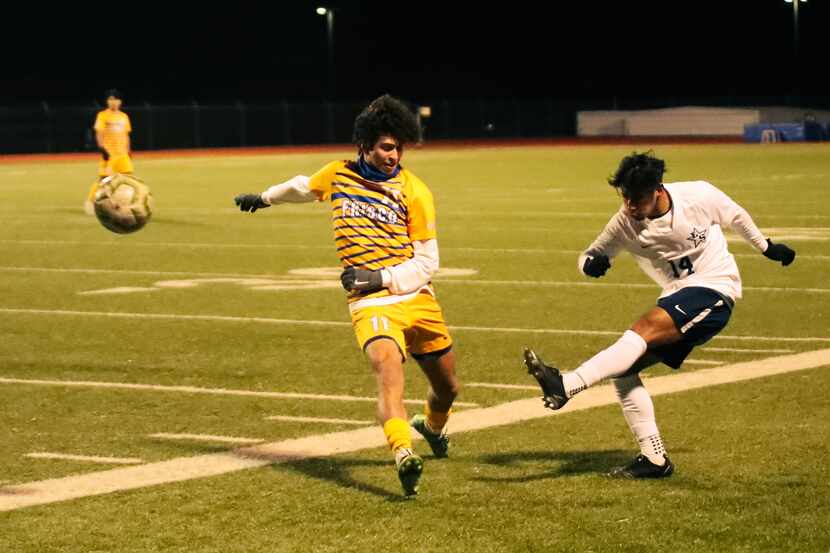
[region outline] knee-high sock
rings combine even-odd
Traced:
[[[400,448],[412,449],[412,445],[410,427],[406,420],[399,418],[391,418],[384,423],[383,429],[388,443],[391,450],[395,451]]]
[[[656,423],[653,401],[643,384],[638,374],[612,380],[613,384],[625,418],[640,447],[641,453],[647,457],[652,462],[658,465],[664,465],[665,448]]]
[[[620,376],[626,372],[647,350],[647,344],[640,335],[628,329],[614,344],[595,355],[574,371],[582,381],[585,387],[589,387],[604,379]],[[569,396],[576,392],[568,391]],[[566,391],[569,387],[567,381]]]

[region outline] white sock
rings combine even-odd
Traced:
[[[632,375],[622,378],[616,378],[612,381],[625,418],[640,447],[641,453],[656,465],[661,466],[665,464],[665,447],[656,424],[654,407],[652,399],[643,385],[639,375]]]
[[[564,389],[565,387],[566,395],[569,398],[587,388],[588,387],[576,371],[562,374]]]
[[[612,378],[623,375],[647,350],[647,344],[640,335],[628,329],[614,344],[595,355],[574,371],[582,380],[585,387],[589,387],[606,378]]]

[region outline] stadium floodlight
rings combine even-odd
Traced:
[[[327,37],[328,63],[328,97],[333,100],[334,96],[335,83],[334,72],[334,9],[322,6],[315,8],[318,15],[326,17]]]
[[[793,51],[794,59],[798,59],[798,47],[799,43],[798,36],[799,32],[798,21],[798,17],[799,3],[806,3],[808,0],[783,0],[787,3],[792,4],[793,8]]]

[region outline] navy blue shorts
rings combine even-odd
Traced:
[[[719,333],[727,324],[731,316],[734,305],[733,300],[711,289],[703,287],[687,287],[673,294],[658,300],[657,305],[668,313],[683,336],[679,342],[655,348],[650,351],[660,357],[663,363],[675,369],[679,368],[695,346],[705,343]]]

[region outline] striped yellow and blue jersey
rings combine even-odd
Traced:
[[[382,182],[368,180],[358,173],[357,163],[352,161],[338,161],[328,164],[310,178],[309,187],[321,201],[331,200],[331,218],[337,252],[343,267],[351,266],[371,270],[379,270],[405,262],[413,257],[413,241],[422,241],[436,238],[434,201],[431,192],[423,182],[408,170],[401,168],[397,175]],[[384,289],[370,294],[354,292],[349,295],[349,301],[391,295],[388,290]]]

